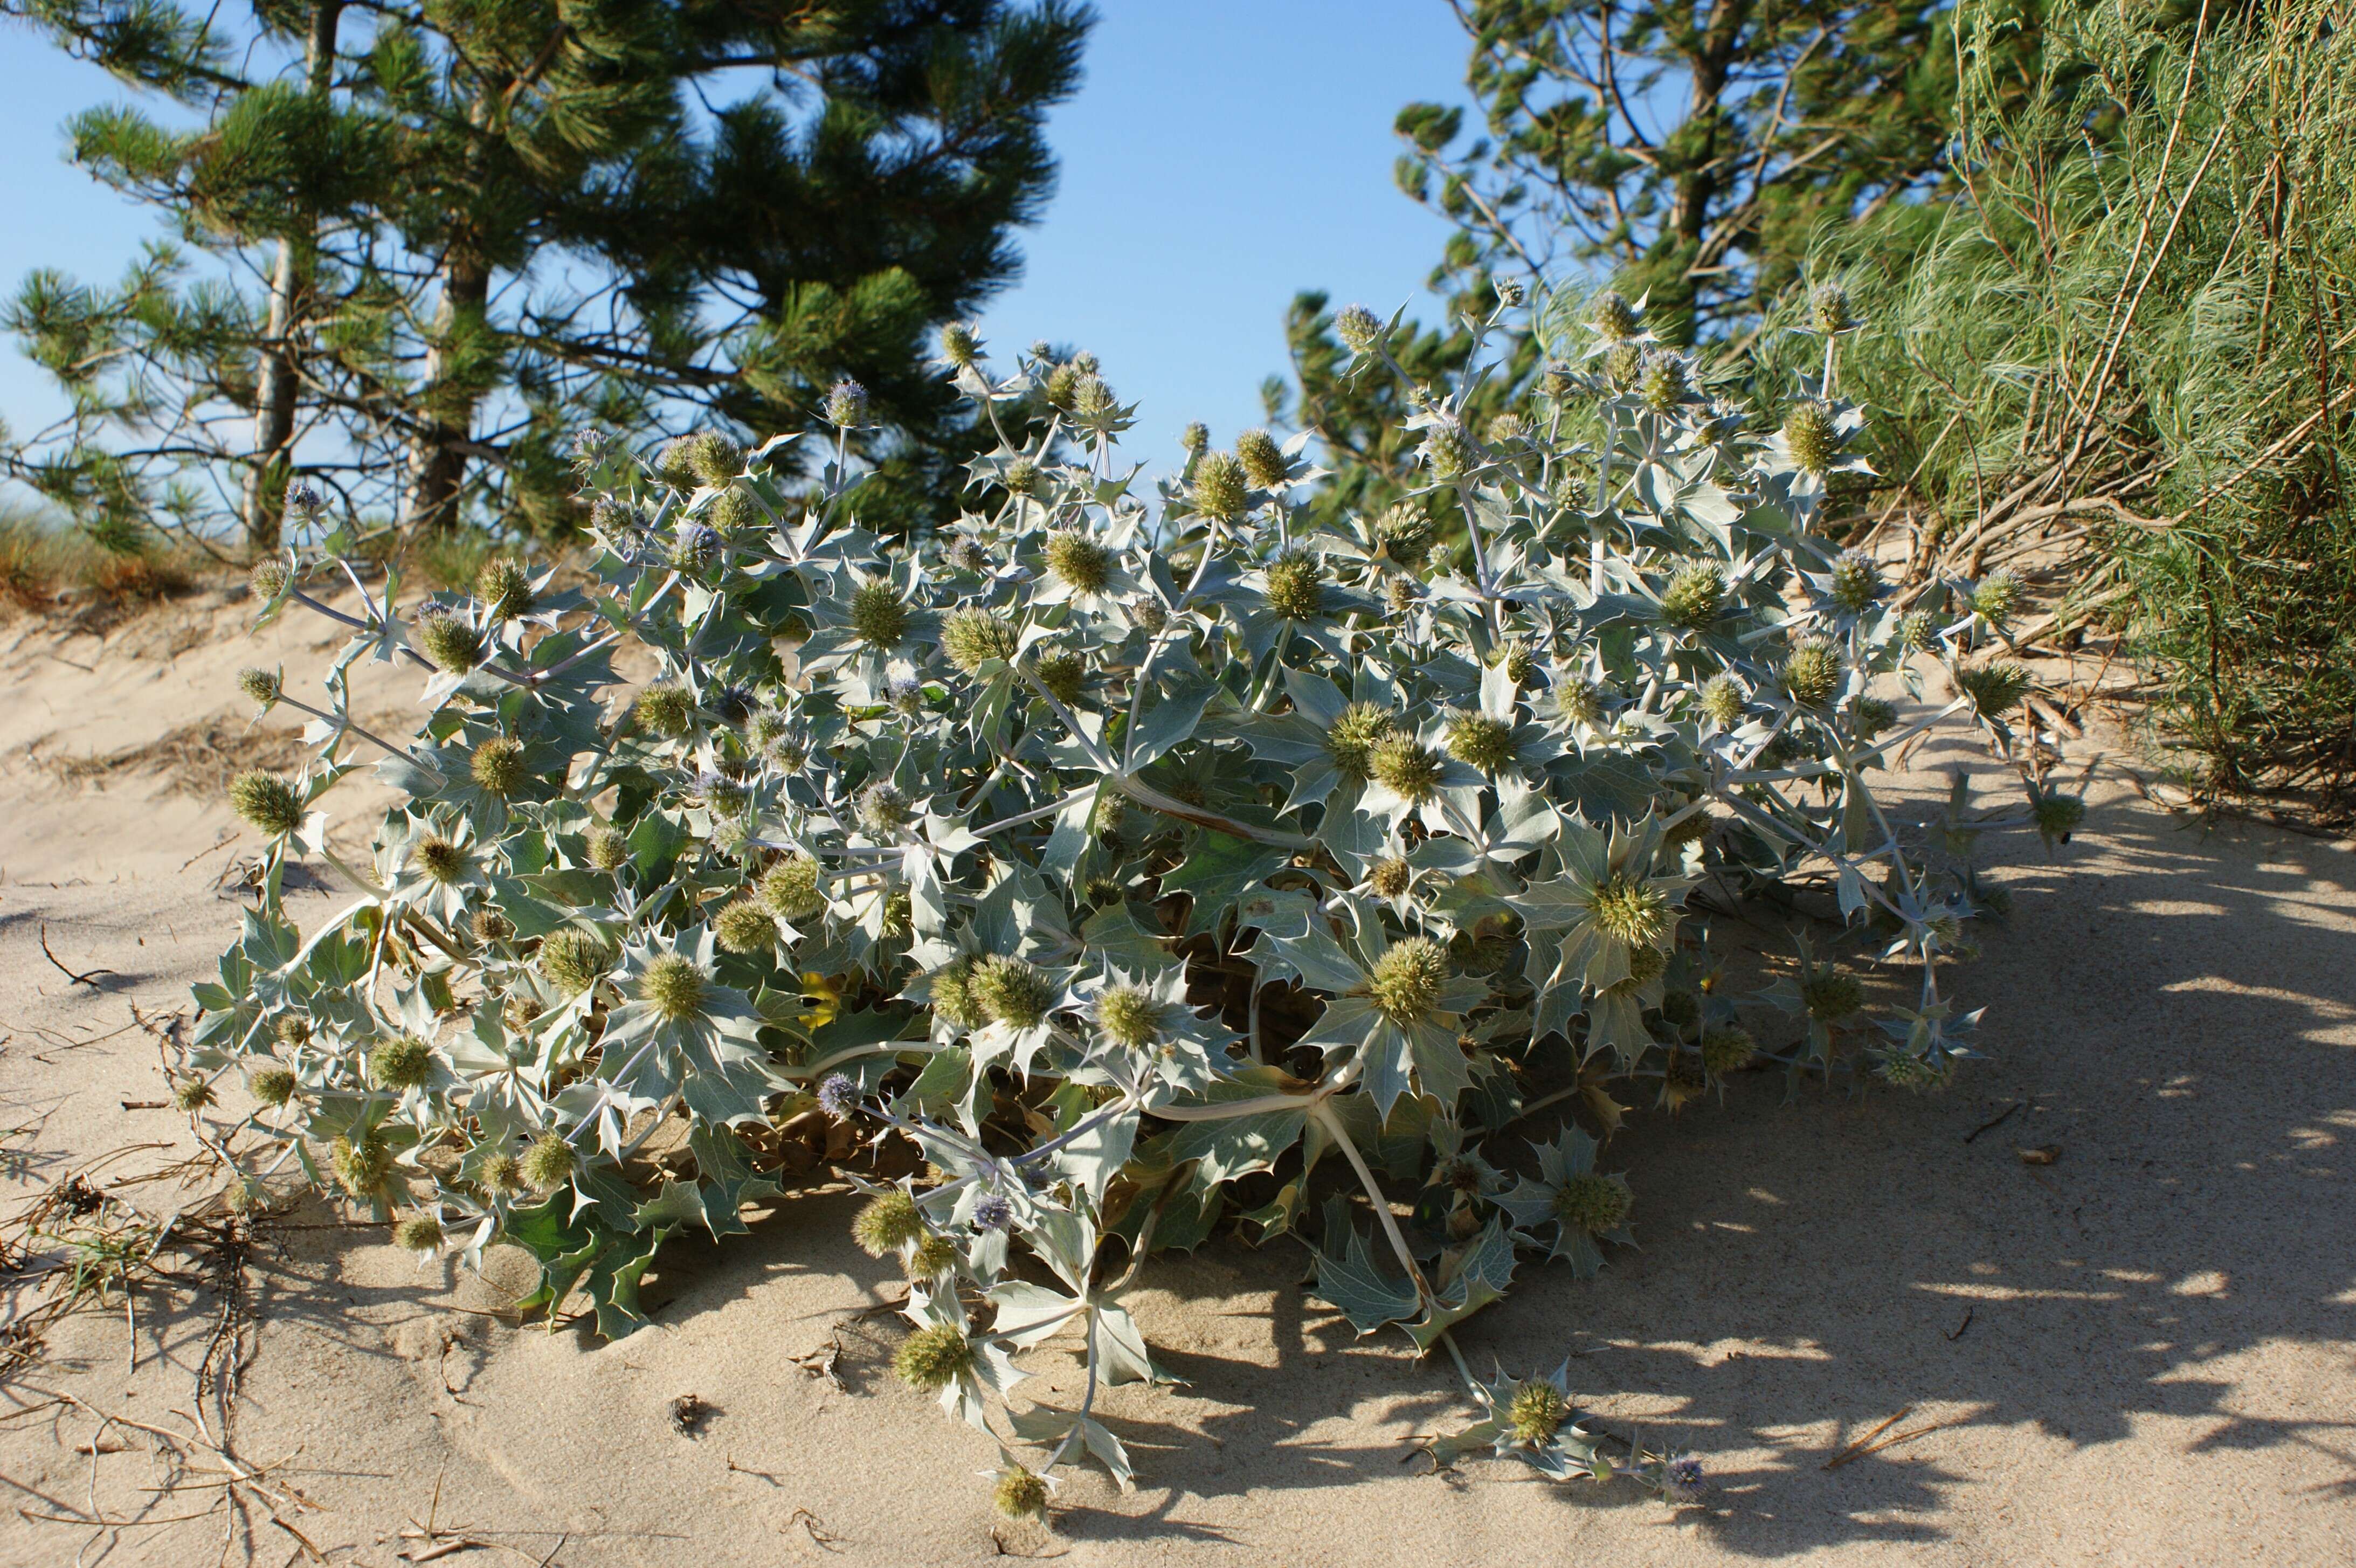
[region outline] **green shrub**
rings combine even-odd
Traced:
[[[1972,707],[1961,698],[1898,728],[1868,683],[1914,690],[1913,637],[1954,665],[1986,632],[1973,617],[1919,622],[1813,534],[1826,478],[1695,391],[1686,366],[1657,349],[1639,394],[1570,364],[1550,380],[1612,437],[1596,458],[1551,443],[1540,406],[1501,454],[1454,424],[1464,383],[1427,388],[1415,423],[1436,470],[1419,499],[1466,525],[1470,571],[1422,566],[1404,603],[1393,520],[1309,530],[1287,499],[1305,443],[1205,453],[1151,505],[1109,475],[1130,413],[1099,386],[1071,394],[1089,424],[982,459],[996,510],[910,552],[844,521],[849,474],[800,499],[734,449],[661,472],[599,440],[583,446],[602,553],[586,593],[499,581],[502,607],[457,594],[359,628],[352,655],[409,659],[425,672],[423,730],[374,769],[407,794],[355,867],[304,824],[362,741],[340,732],[272,805],[265,897],[201,1003],[191,1071],[273,1085],[252,1123],[403,1225],[408,1245],[516,1243],[541,1261],[541,1308],[585,1290],[607,1334],[636,1326],[638,1276],[680,1227],[728,1234],[776,1185],[771,1131],[816,1111],[854,1130],[870,1202],[856,1239],[911,1273],[902,1375],[966,1418],[1044,1454],[1003,1471],[1001,1507],[1036,1512],[1055,1467],[1091,1456],[1126,1484],[1129,1458],[1088,1402],[1097,1389],[1160,1376],[1121,1295],[1151,1252],[1194,1247],[1225,1220],[1308,1245],[1319,1294],[1364,1335],[1390,1325],[1464,1365],[1451,1330],[1541,1260],[1591,1274],[1643,1216],[1642,1196],[1558,1106],[1574,1090],[1616,1122],[1615,1095],[1680,1104],[1755,1062],[1806,1077],[1941,1082],[1970,1042],[1935,961],[1974,910],[1967,867],[1926,860],[1870,798],[1865,779],[1905,738]],[[1857,975],[1816,961],[1764,997],[1797,1020],[1789,1045],[1755,1042],[1706,944],[1693,894],[1706,881],[1723,894],[1821,884],[1826,923],[1918,988],[1912,1005],[1867,1015]],[[1558,1477],[1629,1474],[1673,1500],[1695,1494],[1698,1462],[1611,1443],[1580,1424],[1560,1374],[1465,1384],[1482,1416],[1434,1455],[1492,1449]],[[1016,1354],[1068,1332],[1084,1341],[1090,1394],[1074,1408],[1005,1409]],[[299,933],[276,892],[286,855],[309,848],[363,895],[327,927]],[[1020,394],[1039,363],[993,381],[969,338],[955,383],[977,402]],[[266,618],[299,603],[316,562],[290,555],[262,578]],[[721,529],[708,520],[727,496],[791,526]],[[686,1135],[659,1173],[637,1153],[674,1115]],[[870,1156],[914,1144],[925,1173],[888,1181]],[[1376,328],[1355,373],[1395,374]],[[625,648],[650,675],[634,691],[615,671]],[[1829,428],[1854,433],[1855,406],[1827,399]]]

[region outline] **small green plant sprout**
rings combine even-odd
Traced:
[[[1691,1462],[1595,1434],[1561,1380],[1473,1379],[1458,1332],[1509,1288],[1592,1274],[1632,1243],[1647,1177],[1599,1148],[1623,1103],[1685,1106],[1751,1069],[1870,1090],[1944,1082],[1971,1037],[1949,994],[1964,923],[1995,897],[1970,868],[1972,843],[2002,827],[2062,838],[2078,816],[2038,779],[2028,811],[1915,822],[1869,789],[1889,757],[1933,725],[1978,726],[2004,756],[2024,683],[1999,659],[1987,585],[1907,602],[1816,528],[1826,478],[1854,467],[1860,411],[1835,389],[1832,338],[1795,441],[1781,405],[1756,429],[1645,328],[1643,300],[1548,301],[1525,300],[1561,367],[1513,421],[1467,428],[1491,334],[1459,374],[1418,383],[1391,357],[1392,323],[1344,311],[1353,377],[1398,381],[1416,483],[1376,514],[1318,521],[1307,440],[1253,431],[1147,489],[1119,453],[1129,419],[1094,360],[1036,349],[994,364],[968,328],[944,333],[939,372],[996,443],[972,460],[974,511],[940,531],[889,539],[865,527],[845,433],[873,416],[840,386],[806,437],[838,455],[814,480],[780,478],[735,438],[705,432],[645,455],[603,438],[577,448],[594,552],[580,589],[509,564],[417,603],[391,578],[342,619],[352,637],[299,772],[241,776],[230,801],[266,841],[266,877],[175,1069],[251,1131],[421,1253],[520,1246],[542,1269],[528,1306],[557,1320],[577,1298],[609,1336],[644,1323],[637,1282],[669,1237],[741,1237],[747,1212],[819,1168],[862,1188],[851,1237],[910,1285],[897,1374],[1003,1446],[991,1483],[1001,1512],[1033,1518],[1073,1466],[1131,1477],[1099,1393],[1162,1377],[1124,1293],[1227,1223],[1304,1251],[1324,1307],[1457,1367],[1472,1424],[1433,1454],[1502,1453],[1557,1477],[1622,1476],[1676,1501],[1698,1485]],[[1826,914],[1766,1006],[1717,984],[1699,898],[1793,897],[1820,886]],[[388,742],[350,723],[341,671],[364,659],[415,671],[423,715],[413,737]],[[359,768],[398,791],[362,858],[329,847],[337,785]],[[256,577],[262,616],[316,609],[334,556],[290,549]],[[353,896],[329,915],[282,897],[284,867],[312,855]],[[1070,1353],[1075,1397],[1008,1404],[1020,1369]],[[306,703],[255,674],[246,697]],[[1957,694],[1924,700],[1934,663]]]

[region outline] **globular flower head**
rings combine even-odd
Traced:
[[[1370,776],[1405,800],[1419,804],[1436,794],[1444,771],[1440,757],[1408,735],[1394,732],[1378,741],[1368,752],[1366,765]]]
[[[1644,357],[1637,388],[1638,394],[1647,406],[1659,413],[1667,413],[1683,403],[1691,391],[1690,372],[1685,357],[1673,351],[1662,350],[1649,353]]]
[[[2087,809],[2083,797],[2055,793],[2040,793],[2034,801],[2032,812],[2037,831],[2045,838],[2066,843],[2073,832],[2083,824]]]
[[[437,834],[426,837],[416,843],[413,853],[417,864],[433,881],[447,886],[455,884],[463,879],[471,866],[471,856],[466,849],[447,838]]]
[[[1999,660],[1981,667],[1958,669],[1954,675],[1957,687],[1970,698],[1977,714],[1993,719],[2020,704],[2031,682],[2028,671],[2018,663]]]
[[[1575,723],[1593,726],[1601,724],[1605,713],[1604,691],[1596,682],[1574,676],[1560,682],[1557,689],[1557,702],[1563,715]]]
[[[1603,358],[1604,374],[1612,386],[1622,391],[1633,389],[1644,373],[1647,353],[1641,344],[1633,341],[1622,341],[1612,346]]]
[[[905,1190],[891,1188],[874,1197],[861,1210],[852,1223],[852,1238],[870,1256],[884,1258],[921,1239],[926,1230],[915,1199]]]
[[[1367,992],[1376,1011],[1395,1025],[1406,1026],[1426,1022],[1434,1015],[1449,975],[1446,947],[1430,937],[1411,937],[1390,947],[1373,966]]]
[[[912,1280],[933,1280],[947,1275],[957,1268],[960,1260],[957,1247],[948,1238],[938,1235],[926,1235],[910,1250],[905,1259],[905,1272]]]
[[[816,1100],[820,1109],[830,1117],[840,1120],[847,1118],[857,1107],[860,1096],[857,1082],[847,1074],[838,1072],[828,1075],[820,1083],[816,1093]]]
[[[1517,639],[1507,642],[1494,661],[1504,669],[1509,680],[1518,688],[1527,685],[1536,671],[1537,660],[1527,642]]]
[[[687,734],[693,722],[694,700],[684,688],[670,684],[658,684],[642,689],[632,703],[632,717],[638,727],[663,738],[677,738]]]
[[[1787,657],[1783,669],[1783,684],[1794,701],[1807,706],[1824,706],[1838,692],[1842,679],[1841,659],[1838,650],[1828,639],[1814,639],[1802,641]]]
[[[848,613],[849,623],[862,641],[881,651],[897,647],[906,633],[910,610],[897,589],[889,583],[876,582],[862,585],[853,592]]]
[[[961,1032],[980,1028],[991,1020],[988,1009],[973,991],[972,980],[977,960],[963,955],[932,973],[930,990],[935,1014]]]
[[[1378,897],[1394,899],[1405,896],[1412,883],[1413,868],[1407,860],[1395,856],[1386,856],[1374,863],[1368,873],[1368,886]]]
[[[823,405],[823,415],[828,422],[842,429],[864,427],[869,420],[869,401],[865,389],[855,380],[846,377],[835,382],[827,394]]]
[[[1811,326],[1820,334],[1830,336],[1848,330],[1858,324],[1847,288],[1837,283],[1825,283],[1811,290],[1810,302]]]
[[[1209,431],[1206,424],[1199,420],[1190,422],[1182,429],[1181,439],[1182,447],[1190,456],[1199,456],[1206,450],[1209,441]]]
[[[1107,1037],[1128,1049],[1141,1049],[1157,1041],[1164,1027],[1163,1006],[1150,993],[1137,986],[1122,985],[1108,990],[1095,1001],[1097,1023]]]
[[[803,919],[818,912],[823,906],[818,863],[810,856],[795,853],[777,862],[765,874],[759,886],[758,897],[762,904],[774,915],[788,920]]]
[[[953,663],[969,675],[990,660],[1012,660],[1019,641],[1014,627],[1004,619],[980,608],[967,607],[955,610],[943,620],[940,643]]]
[[[1587,902],[1596,928],[1608,937],[1632,950],[1656,950],[1668,926],[1668,906],[1661,893],[1645,881],[1614,874],[1593,886]]]
[[[1012,1203],[1001,1194],[993,1192],[983,1194],[974,1204],[971,1221],[984,1230],[1004,1230],[1012,1225],[1014,1218]]]
[[[229,799],[234,812],[257,831],[273,838],[293,833],[302,826],[304,817],[302,799],[289,782],[269,772],[252,770],[239,775],[230,785]]]
[[[1409,569],[1421,564],[1428,557],[1435,541],[1435,531],[1426,511],[1411,501],[1401,501],[1384,510],[1376,523],[1376,535],[1388,557]]]
[[[1029,457],[1017,457],[1009,463],[1001,476],[1001,481],[1011,494],[1018,496],[1036,496],[1041,485],[1044,474],[1036,461]]]
[[[1512,725],[1483,713],[1453,714],[1447,721],[1444,739],[1450,755],[1483,774],[1494,774],[1513,760],[1516,753]]]
[[[608,873],[617,871],[631,861],[632,854],[627,837],[611,824],[600,823],[592,827],[585,836],[585,852],[588,862],[596,870]]]
[[[1746,704],[1746,698],[1740,684],[1730,675],[1721,674],[1712,677],[1701,686],[1697,703],[1705,717],[1720,728],[1731,729],[1740,722]]]
[[[959,368],[969,368],[979,360],[982,344],[978,332],[972,325],[960,322],[944,324],[940,331],[940,340],[944,357]]]
[[[723,538],[744,534],[762,528],[769,520],[755,499],[741,487],[732,487],[722,494],[711,506],[706,515],[712,529]]]
[[[1042,1022],[1054,1002],[1054,992],[1045,975],[1027,961],[1011,955],[991,955],[977,962],[969,983],[971,1001],[991,1018],[1019,1029],[1034,1027]]]
[[[1304,551],[1290,550],[1280,555],[1267,566],[1265,596],[1270,610],[1290,621],[1311,621],[1323,615],[1324,589],[1320,564],[1315,556]]]
[[[414,627],[417,646],[435,666],[450,673],[463,673],[473,669],[482,659],[483,646],[479,633],[461,618],[444,611],[431,611],[419,615]]]
[[[1040,684],[1058,702],[1068,707],[1076,705],[1079,701],[1087,678],[1087,663],[1084,656],[1076,650],[1055,647],[1041,647],[1033,657],[1033,670]]]
[[[1443,480],[1452,480],[1463,477],[1478,465],[1481,456],[1479,449],[1461,425],[1452,420],[1446,420],[1429,427],[1420,452],[1435,477]]]
[[[292,1046],[302,1046],[311,1039],[313,1032],[309,1018],[301,1013],[287,1013],[280,1015],[275,1021],[273,1027],[273,1037],[281,1044]]]
[[[1721,1077],[1747,1066],[1756,1054],[1756,1043],[1750,1032],[1737,1026],[1726,1026],[1706,1031],[1701,1043],[1702,1059],[1706,1071],[1714,1077]]]
[[[1524,301],[1526,295],[1525,285],[1519,280],[1511,278],[1497,278],[1493,280],[1493,287],[1501,304],[1508,307],[1519,306]]]
[[[570,1142],[560,1133],[552,1130],[541,1133],[530,1145],[520,1162],[520,1176],[532,1189],[546,1191],[563,1186],[571,1181],[578,1164],[577,1155]]]
[[[911,817],[911,807],[904,791],[888,780],[876,780],[862,788],[856,798],[855,813],[860,827],[872,836],[882,837],[894,834],[906,826]]]
[[[1237,456],[1250,484],[1263,489],[1273,491],[1284,489],[1290,486],[1289,466],[1279,444],[1266,428],[1257,428],[1243,432],[1237,439]]]
[[[549,981],[568,995],[577,995],[591,989],[612,964],[612,952],[593,935],[577,928],[563,927],[543,937],[538,954],[539,966]]]
[[[701,521],[689,519],[680,521],[674,532],[668,553],[669,565],[684,574],[699,574],[708,567],[718,553],[722,542],[716,530]]]
[[[1372,351],[1381,341],[1385,333],[1385,325],[1382,319],[1364,306],[1353,304],[1337,314],[1334,319],[1335,335],[1355,353],[1363,355]]]
[[[1394,735],[1398,727],[1395,714],[1376,703],[1361,702],[1348,705],[1325,734],[1325,747],[1337,770],[1348,778],[1362,779],[1368,776],[1373,748]]]
[[[263,1104],[274,1107],[284,1106],[292,1099],[298,1086],[297,1075],[290,1069],[277,1065],[270,1065],[254,1071],[249,1079],[249,1087],[255,1099]]]
[[[1234,455],[1222,451],[1208,451],[1196,459],[1191,490],[1193,508],[1201,515],[1215,521],[1233,523],[1244,516],[1248,501],[1248,480],[1243,466]]]
[[[339,1186],[348,1195],[357,1198],[373,1197],[382,1187],[391,1173],[391,1154],[384,1144],[371,1134],[356,1143],[346,1136],[337,1136],[330,1144],[330,1167]]]
[[[1634,337],[1641,329],[1641,320],[1633,306],[1617,291],[1606,289],[1596,295],[1590,304],[1590,319],[1603,341],[1615,344]]]
[[[176,1109],[191,1113],[214,1104],[217,1097],[211,1084],[202,1077],[189,1076],[176,1080],[173,1090],[173,1101]]]
[[[680,489],[692,489],[699,485],[723,486],[744,472],[745,461],[744,451],[734,440],[718,431],[703,431],[679,437],[664,445],[654,464],[659,475]]]
[[[1118,401],[1112,390],[1100,375],[1091,372],[1080,375],[1072,392],[1071,411],[1076,420],[1084,424],[1094,426],[1105,424],[1119,413]]]
[[[523,1190],[526,1185],[522,1161],[507,1150],[497,1150],[486,1155],[477,1166],[476,1185],[485,1193],[497,1197],[509,1196]]]
[[[240,691],[261,710],[266,712],[274,706],[281,698],[283,689],[282,677],[278,671],[253,667],[249,667],[240,671],[236,679]]]
[[[404,1034],[379,1044],[370,1051],[368,1061],[369,1075],[379,1085],[391,1089],[404,1090],[422,1087],[432,1080],[434,1062],[430,1043],[414,1034]]]
[[[256,597],[267,601],[275,599],[288,589],[291,580],[289,569],[283,559],[274,555],[258,558],[250,568],[249,582],[251,590]]]
[[[1006,1519],[1044,1518],[1049,1498],[1049,1491],[1045,1479],[1018,1464],[1001,1475],[993,1490],[993,1504],[999,1513]]]
[[[439,1219],[431,1214],[418,1213],[402,1218],[393,1228],[392,1238],[394,1244],[409,1251],[423,1254],[439,1252],[444,1239],[444,1229]]]
[[[520,564],[507,557],[494,557],[484,562],[475,576],[474,595],[487,605],[491,619],[503,621],[530,612],[533,598],[530,575]]]
[[[1824,474],[1838,457],[1840,440],[1831,411],[1823,403],[1805,401],[1794,404],[1786,417],[1783,432],[1795,465],[1811,474]]]
[[[1048,535],[1043,552],[1050,573],[1059,581],[1076,591],[1093,594],[1102,592],[1109,582],[1113,566],[1113,554],[1101,542],[1076,529],[1061,529]]]
[[[1662,595],[1660,616],[1665,624],[1691,630],[1706,630],[1718,620],[1728,588],[1723,570],[1708,563],[1687,565],[1676,574]]]
[[[1541,1447],[1549,1443],[1570,1414],[1569,1402],[1561,1391],[1550,1382],[1536,1379],[1519,1387],[1503,1416],[1505,1426],[1518,1442],[1532,1447]]]
[[[699,1016],[703,1009],[710,977],[704,970],[687,956],[674,952],[658,956],[639,978],[639,996],[667,1021],[680,1022]]]
[[[1935,639],[1936,618],[1929,610],[1917,609],[1906,612],[1901,618],[1897,633],[1900,645],[1911,652],[1924,651],[1931,648]]]
[[[1843,553],[1836,563],[1831,576],[1831,596],[1840,607],[1853,613],[1860,613],[1871,607],[1882,589],[1882,575],[1879,564],[1869,555],[1852,550]]]
[[[911,1386],[924,1392],[937,1392],[967,1373],[975,1365],[976,1350],[962,1330],[951,1325],[937,1325],[919,1329],[903,1344],[894,1357],[894,1370]]]
[[[520,742],[511,737],[501,736],[487,738],[478,745],[469,761],[469,772],[475,782],[487,793],[503,799],[511,795],[521,786],[525,779],[524,748]]]
[[[1972,590],[1969,600],[1970,609],[1994,625],[2001,625],[2009,619],[2017,609],[2022,594],[2020,579],[2009,572],[1998,571],[1989,575]]]
[[[731,953],[748,954],[768,950],[775,946],[778,935],[772,917],[760,901],[748,897],[731,901],[719,911],[712,924],[717,945]]]
[[[1632,1205],[1632,1197],[1626,1186],[1610,1176],[1590,1172],[1572,1176],[1555,1196],[1552,1206],[1555,1215],[1566,1227],[1594,1235],[1613,1230],[1624,1222]]]
[[[1883,699],[1866,697],[1858,699],[1854,707],[1854,727],[1858,741],[1869,741],[1893,725],[1898,717],[1894,704]]]
[[[1808,1015],[1821,1022],[1836,1022],[1854,1015],[1863,1006],[1864,993],[1862,983],[1855,975],[1828,970],[1808,977],[1801,985],[1802,999]]]
[[[1080,381],[1085,372],[1076,360],[1056,365],[1048,372],[1044,384],[1044,392],[1047,402],[1059,410],[1070,411],[1073,407]]]
[[[1411,611],[1419,596],[1418,591],[1412,580],[1403,575],[1390,577],[1386,588],[1386,607],[1393,618],[1404,618]]]

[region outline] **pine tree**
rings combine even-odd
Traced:
[[[180,243],[152,250],[114,289],[91,289],[47,271],[27,278],[5,319],[75,399],[65,428],[5,452],[6,467],[93,526],[218,528],[233,506],[257,547],[276,542],[286,480],[300,477],[348,520],[444,529],[467,517],[532,532],[562,530],[570,517],[564,444],[584,422],[635,438],[715,420],[750,435],[801,423],[829,385],[846,374],[867,383],[879,421],[865,455],[902,483],[876,489],[909,518],[938,505],[969,439],[923,365],[927,330],[969,311],[1020,264],[1008,231],[1033,217],[1053,180],[1043,113],[1075,86],[1088,13],[1061,0],[484,0],[399,12],[329,0],[262,0],[244,35],[160,0],[13,0],[60,46],[203,120],[183,134],[136,110],[92,110],[72,124],[72,156],[97,177],[169,212]]]

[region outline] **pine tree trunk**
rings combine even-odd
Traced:
[[[295,360],[294,340],[300,313],[307,306],[316,250],[316,234],[292,231],[282,238],[270,289],[267,331],[258,366],[254,452],[248,472],[245,500],[247,541],[254,552],[274,551],[280,542],[286,486],[291,474],[299,374]],[[331,89],[337,27],[344,0],[319,0],[313,13],[306,45],[306,83],[311,94],[324,97]]]
[[[450,384],[450,353],[445,347],[468,315],[479,317],[487,302],[489,271],[478,261],[455,252],[444,261],[434,344],[426,356],[422,424],[412,446],[412,486],[404,525],[411,532],[454,528],[459,522],[475,395]]]

